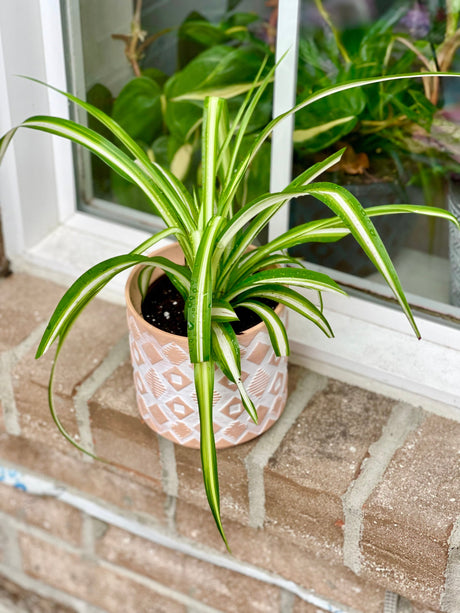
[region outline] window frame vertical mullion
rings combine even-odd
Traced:
[[[301,0],[279,0],[276,46],[276,62],[282,60],[276,68],[274,86],[273,116],[276,117],[294,106],[296,97],[299,29]],[[272,139],[270,181],[270,192],[282,191],[291,180],[292,168],[294,117],[290,115],[273,129]],[[269,225],[268,235],[270,241],[289,229],[289,205],[284,207],[274,216]]]

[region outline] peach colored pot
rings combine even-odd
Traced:
[[[200,427],[192,364],[189,359],[187,338],[165,332],[146,322],[141,315],[141,297],[137,287],[137,278],[140,268],[136,267],[131,274],[126,285],[126,301],[131,353],[138,406],[142,418],[147,425],[164,437],[184,446],[199,448],[200,440]],[[217,368],[214,395],[214,427],[216,446],[222,448],[245,442],[261,434],[273,425],[281,414],[286,402],[287,390],[287,358],[275,357],[265,324],[261,323],[238,335],[241,353],[242,379],[258,411],[259,423],[255,425],[243,407],[236,387]],[[183,263],[183,255],[177,243],[149,254],[161,255],[179,263]],[[280,304],[276,311],[282,319],[286,319],[286,309]],[[152,283],[163,271],[155,268],[151,278]]]

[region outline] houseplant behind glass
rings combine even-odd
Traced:
[[[289,347],[286,331],[279,317],[264,305],[264,299],[270,298],[299,312],[330,336],[332,331],[322,311],[322,299],[319,308],[291,286],[318,292],[328,291],[344,293],[329,276],[311,271],[282,251],[297,244],[310,241],[333,242],[352,234],[390,287],[418,337],[419,333],[394,267],[371,220],[373,216],[397,213],[418,213],[448,219],[460,227],[458,222],[451,214],[435,208],[406,205],[377,206],[364,210],[354,196],[337,184],[314,182],[319,175],[340,160],[344,151],[339,151],[300,174],[280,193],[262,195],[234,211],[233,205],[236,192],[257,153],[274,128],[283,118],[332,94],[390,79],[413,78],[414,74],[358,80],[319,91],[286,113],[272,120],[260,133],[241,161],[237,161],[246,129],[256,106],[273,77],[273,68],[258,87],[254,86],[248,93],[234,121],[229,126],[226,101],[217,97],[206,98],[204,106],[202,140],[202,191],[190,194],[170,172],[151,162],[147,155],[113,120],[97,109],[69,94],[63,94],[95,118],[119,140],[120,148],[94,131],[71,120],[46,116],[31,117],[5,135],[0,142],[0,160],[18,127],[25,127],[65,137],[84,146],[97,155],[115,171],[142,189],[168,228],[153,236],[127,254],[108,259],[89,269],[70,288],[61,300],[50,320],[36,354],[37,359],[56,341],[57,347],[49,384],[49,399],[52,416],[62,434],[79,449],[84,451],[63,428],[53,406],[53,378],[58,356],[66,336],[81,311],[116,274],[135,265],[142,265],[144,270],[161,267],[184,298],[190,361],[193,365],[201,435],[200,445],[204,483],[208,501],[220,533],[226,543],[220,515],[218,476],[213,427],[213,397],[215,364],[241,389],[242,404],[256,422],[257,409],[242,388],[239,344],[230,322],[236,319],[235,308],[242,303],[259,314],[266,325],[276,354],[288,355]],[[303,195],[312,195],[328,207],[334,215],[324,220],[307,223],[289,230],[267,244],[251,249],[254,240],[275,213],[291,199]],[[142,254],[167,235],[175,235],[185,257],[185,264],[178,264],[161,257],[149,257]],[[139,285],[144,295],[150,276],[141,272]]]

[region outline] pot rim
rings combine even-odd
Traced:
[[[138,264],[132,269],[125,286],[125,300],[129,313],[134,316],[137,322],[141,323],[142,326],[147,326],[153,330],[157,331],[174,339],[181,339],[188,340],[188,336],[177,335],[163,330],[146,321],[134,306],[131,297],[131,287],[139,294],[138,285],[134,285],[136,277],[143,264]],[[266,324],[262,321],[235,336],[242,339],[248,336],[256,334],[264,328]],[[177,242],[172,242],[148,253],[148,256],[158,255],[165,250],[180,246]],[[281,315],[286,307],[279,302],[274,311],[277,315]],[[161,274],[165,274],[163,271]]]

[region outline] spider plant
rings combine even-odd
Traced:
[[[139,285],[144,296],[152,267],[160,267],[184,297],[190,359],[194,365],[195,383],[201,427],[201,458],[205,490],[218,530],[226,543],[220,512],[217,462],[213,428],[213,391],[216,364],[239,389],[243,405],[253,419],[257,422],[257,409],[244,389],[241,378],[239,345],[230,321],[237,319],[235,307],[242,305],[256,312],[266,324],[276,355],[289,355],[288,335],[277,314],[266,306],[263,299],[271,299],[296,311],[317,326],[328,336],[332,336],[332,330],[323,312],[302,291],[345,293],[328,275],[308,270],[301,262],[286,255],[285,250],[300,243],[312,241],[336,241],[349,234],[353,235],[390,287],[418,338],[419,332],[394,267],[371,219],[379,214],[418,213],[447,219],[459,226],[458,221],[448,212],[430,207],[403,205],[376,206],[364,210],[355,197],[340,185],[316,181],[321,174],[340,160],[344,151],[339,151],[301,173],[281,192],[264,194],[234,210],[235,195],[255,156],[274,128],[284,117],[336,93],[391,79],[414,78],[414,74],[357,80],[321,90],[266,125],[241,160],[240,150],[246,129],[256,106],[273,76],[273,68],[261,84],[251,87],[233,122],[229,123],[226,100],[216,97],[207,97],[204,104],[202,139],[202,186],[199,193],[190,194],[174,175],[153,162],[115,121],[96,108],[68,93],[60,92],[100,122],[120,142],[119,147],[95,131],[68,119],[48,116],[33,116],[9,131],[0,142],[0,160],[17,129],[22,127],[62,136],[89,149],[123,177],[139,187],[165,222],[166,229],[153,236],[128,253],[101,262],[84,273],[67,291],[57,306],[43,335],[36,354],[39,359],[55,342],[57,346],[49,383],[49,405],[54,420],[61,433],[81,451],[86,451],[74,441],[61,424],[53,403],[53,379],[58,357],[66,336],[82,310],[115,275],[134,265],[141,265],[147,272],[140,275]],[[309,194],[320,200],[332,213],[329,218],[294,227],[266,244],[248,249],[276,212],[291,199]],[[176,238],[185,255],[185,265],[176,264],[162,257],[143,255],[158,241],[171,235]],[[322,126],[311,126],[320,133]]]

